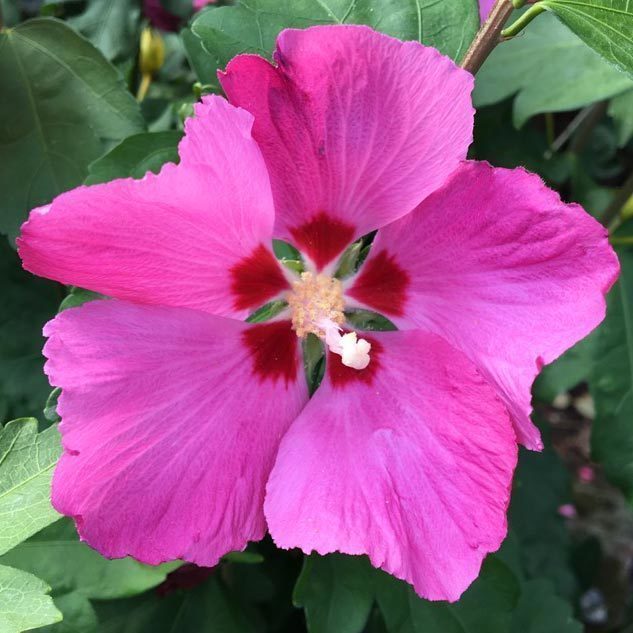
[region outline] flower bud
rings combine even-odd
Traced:
[[[140,39],[139,68],[142,75],[153,75],[162,67],[165,57],[165,50],[163,38],[159,33],[150,27],[145,27],[142,32]]]

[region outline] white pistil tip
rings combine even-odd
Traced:
[[[341,356],[343,365],[359,370],[364,369],[368,366],[370,359],[369,353],[371,349],[371,344],[365,339],[358,339],[355,332],[350,332],[343,335],[340,334],[340,328],[335,324],[331,322],[327,323],[323,323],[325,331],[325,341],[330,351]]]
[[[365,339],[357,339],[356,332],[351,332],[341,336],[342,354],[342,363],[347,366],[359,370],[366,368],[370,361],[369,353],[372,345]]]

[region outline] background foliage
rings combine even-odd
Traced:
[[[478,108],[472,156],[507,168],[522,165],[538,173],[568,201],[577,201],[609,227],[621,260],[622,276],[608,299],[608,317],[598,329],[543,372],[534,386],[535,416],[548,445],[542,454],[522,452],[510,509],[510,534],[501,550],[487,559],[480,577],[457,604],[432,603],[419,599],[407,585],[371,568],[365,557],[311,556],[279,551],[268,540],[227,556],[214,570],[176,562],[151,569],[130,559],[107,561],[78,540],[71,522],[56,515],[48,500],[51,475],[60,451],[55,403],[42,371],[42,324],[59,310],[92,299],[93,294],[34,278],[21,270],[13,241],[29,210],[73,186],[157,171],[164,162],[177,160],[176,147],[192,103],[204,92],[220,92],[215,73],[234,55],[248,50],[269,57],[280,29],[328,23],[363,23],[395,36],[431,44],[459,62],[480,27],[476,0],[240,0],[219,2],[194,15],[189,0],[163,0],[163,15],[138,0],[0,0],[4,28],[0,32],[0,233],[0,359],[0,633],[37,629],[48,632],[185,633],[577,633],[583,630],[633,632],[633,510],[633,92],[633,8],[628,0],[542,0],[511,19],[533,19],[519,35],[497,46],[476,77],[475,101]],[[153,21],[165,58],[141,46],[142,34]]]

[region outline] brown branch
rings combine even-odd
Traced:
[[[503,27],[515,8],[510,0],[497,0],[489,16],[473,41],[465,55],[460,66],[474,75],[481,67],[486,59],[501,39],[500,34]]]

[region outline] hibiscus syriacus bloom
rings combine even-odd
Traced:
[[[497,549],[506,533],[506,512],[518,441],[540,449],[539,433],[530,421],[530,387],[539,369],[593,329],[604,316],[604,294],[617,276],[617,263],[603,228],[578,206],[565,204],[534,175],[464,160],[473,132],[472,77],[434,49],[384,36],[364,27],[342,26],[283,31],[278,40],[274,65],[252,54],[236,57],[219,77],[230,101],[210,96],[198,104],[179,148],[180,161],[138,181],[128,179],[72,190],[32,213],[18,243],[25,267],[34,273],[113,297],[64,311],[46,326],[46,370],[52,384],[63,388],[59,403],[64,452],[53,479],[53,503],[61,513],[74,517],[81,537],[109,558],[131,555],[150,564],[180,558],[206,566],[269,531],[279,547],[368,555],[374,565],[410,582],[426,598],[455,600],[474,579],[486,554]],[[327,350],[325,376],[311,399],[302,364],[302,341],[309,332],[320,338]],[[341,281],[333,275],[347,245],[377,229],[370,254],[358,272]],[[356,332],[346,321],[346,311],[362,308],[383,314],[399,327],[397,332]],[[304,256],[302,277],[281,266],[272,254],[273,237],[292,243]],[[286,300],[287,308],[266,323],[245,323],[246,316],[273,299]]]

